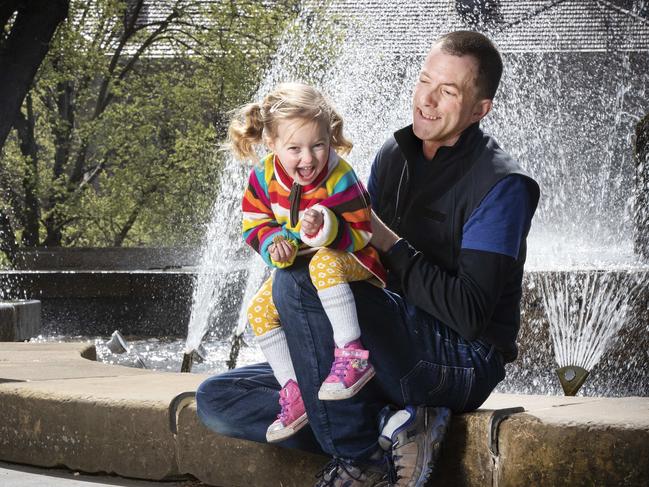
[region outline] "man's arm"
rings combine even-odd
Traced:
[[[457,274],[453,275],[431,262],[420,252],[410,246],[406,239],[401,239],[374,215],[372,244],[382,252],[384,263],[397,278],[404,294],[408,301],[431,314],[469,340],[479,337],[488,323],[517,258],[520,246],[527,234],[536,205],[525,178],[511,175],[495,186],[465,224]]]

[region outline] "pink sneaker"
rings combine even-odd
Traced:
[[[363,349],[359,339],[346,344],[344,348],[335,347],[334,354],[335,358],[329,375],[322,385],[319,391],[318,396],[320,400],[340,400],[349,398],[356,394],[375,374],[373,366],[368,362],[369,352]]]
[[[304,405],[298,385],[294,380],[290,379],[280,391],[280,396],[279,401],[281,408],[276,420],[268,427],[266,435],[267,441],[272,443],[281,441],[293,435],[300,429],[307,424],[308,421]]]

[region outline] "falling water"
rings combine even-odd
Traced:
[[[604,48],[591,38],[578,48],[584,52],[565,52],[568,48],[557,30],[556,10],[564,16],[569,9],[587,25],[601,24],[602,8],[585,7],[599,2],[564,2],[554,9],[514,19],[517,2],[502,0],[506,27],[492,35],[504,53],[505,70],[494,109],[481,125],[541,183],[542,196],[528,242],[528,270],[646,269],[632,251],[631,187],[632,183],[631,140],[634,125],[646,109],[649,81],[647,53],[631,53],[624,32],[611,28]],[[345,130],[355,144],[349,159],[361,178],[366,181],[374,153],[393,131],[410,123],[412,89],[424,56],[433,39],[450,30],[466,28],[454,8],[454,1],[407,2],[341,1],[332,2],[331,10],[306,6],[284,40],[256,98],[280,81],[301,80],[315,84],[332,99],[345,120]],[[266,274],[261,259],[244,248],[240,235],[239,205],[248,169],[231,161],[222,175],[221,188],[207,235],[188,333],[187,350],[194,349],[206,334],[245,326],[245,316],[232,317],[225,312],[248,300]],[[538,283],[559,364],[573,359],[596,363],[627,319],[630,301],[617,299],[636,284],[605,272],[578,273],[564,281]],[[540,39],[525,33],[536,28]],[[637,29],[649,31],[649,26],[632,24]],[[580,299],[589,306],[570,305]]]
[[[533,278],[537,283],[550,327],[550,332],[558,367],[571,365],[590,370],[596,365],[623,325],[627,323],[628,315],[639,296],[644,286],[645,273],[630,271],[613,273],[601,271],[574,271],[560,274],[536,273]]]

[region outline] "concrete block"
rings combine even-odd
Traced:
[[[136,270],[174,268],[195,266],[200,258],[199,250],[192,248],[109,247],[95,248],[82,248],[42,247],[20,249],[17,256],[16,268],[24,270]]]
[[[177,448],[179,469],[181,473],[190,474],[209,485],[235,487],[278,487],[311,487],[315,482],[315,474],[329,461],[327,457],[284,448],[278,446],[230,438],[219,435],[207,429],[197,417],[195,403],[181,410],[178,422]]]
[[[173,439],[168,427],[166,404],[158,403],[103,399],[89,393],[85,397],[65,391],[59,394],[51,390],[41,390],[25,387],[25,383],[3,384],[2,398],[3,410],[3,420],[0,424],[0,458],[6,461],[48,467],[64,465],[70,469],[93,473],[98,472],[114,473],[122,476],[158,480],[177,475],[177,469]]]
[[[37,300],[15,300],[0,303],[0,341],[22,341],[37,336],[41,330],[41,303]]]
[[[0,400],[3,416],[0,426],[0,460],[48,467],[59,465],[87,472],[108,472],[130,477],[158,480],[190,474],[208,484],[217,486],[296,487],[313,485],[315,475],[329,459],[324,457],[270,445],[223,437],[210,431],[199,422],[194,404],[180,410],[177,437],[169,431],[168,405],[179,392],[194,390],[208,376],[197,374],[161,373],[93,363],[81,358],[81,354],[90,355],[92,347],[87,344],[52,344],[4,343],[0,346]],[[538,396],[493,394],[481,409],[472,413],[454,416],[432,483],[460,487],[509,486],[649,486],[649,399],[642,397],[611,398]],[[498,411],[524,406],[526,413],[514,413],[503,420],[490,441],[492,419]],[[23,371],[3,378],[2,367]],[[49,370],[58,367],[54,377]]]
[[[4,303],[0,303],[0,341],[4,342],[13,341],[15,336],[16,318],[16,312],[15,308],[12,304]]]
[[[65,354],[59,366],[90,371],[87,378],[49,379],[45,371],[38,375],[34,374],[29,382],[13,382],[0,384],[0,401],[3,407],[3,420],[0,424],[0,460],[46,467],[63,465],[70,469],[92,473],[105,472],[128,477],[154,480],[173,479],[179,475],[175,439],[169,428],[168,406],[172,398],[182,391],[194,390],[205,377],[197,374],[162,373],[142,371],[135,375],[121,375],[127,373],[124,367],[96,364],[104,369],[105,377],[93,376],[94,368],[87,367],[93,364],[77,355],[76,365]],[[52,357],[40,366],[45,369],[59,360]]]
[[[641,428],[619,428],[604,424],[599,425],[577,424],[550,424],[531,415],[518,415],[501,426],[501,468],[496,486],[504,487],[560,485],[573,487],[608,486],[645,487],[649,481],[649,431]]]
[[[440,485],[452,485],[456,487],[476,487],[492,485],[493,465],[488,446],[488,434],[491,415],[491,411],[481,410],[473,413],[453,416],[446,439],[442,447],[435,475]]]

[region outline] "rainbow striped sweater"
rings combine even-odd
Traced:
[[[259,253],[267,265],[278,268],[290,266],[293,262],[277,263],[271,259],[268,248],[276,237],[280,236],[296,244],[300,255],[315,252],[320,246],[349,252],[385,286],[386,272],[380,262],[377,250],[368,245],[371,235],[369,195],[349,164],[331,150],[327,164],[312,183],[299,189],[299,202],[294,200],[296,182],[284,171],[275,154],[268,154],[251,172],[242,203],[243,217],[243,236],[246,243]],[[306,235],[301,229],[301,219],[305,210],[312,207],[322,212],[325,224],[316,235]],[[291,215],[291,209],[299,213]]]

